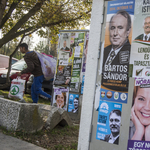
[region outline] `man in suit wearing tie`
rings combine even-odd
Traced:
[[[147,16],[144,20],[143,28],[144,30],[144,34],[142,34],[135,38],[135,40],[141,40],[146,41],[150,41],[150,16]]]
[[[78,110],[79,98],[77,96],[74,100],[74,109],[72,109],[73,114],[74,113],[78,112]]]
[[[60,49],[66,51],[70,51],[70,49],[65,45],[67,45],[66,40],[65,40],[63,44],[63,47]]]
[[[102,85],[110,89],[120,91],[120,90],[124,91],[123,87],[121,90],[120,86],[115,86],[111,84],[108,85],[108,80],[117,80],[124,81],[121,83],[126,84],[126,82],[129,82],[127,80],[129,64],[130,50],[131,46],[129,42],[128,37],[130,33],[131,29],[131,18],[127,11],[121,10],[119,11],[111,17],[109,25],[109,37],[111,44],[105,48],[104,49],[103,66],[102,71],[103,69]],[[128,85],[126,85],[125,90],[126,91],[128,91],[127,88]]]
[[[119,135],[120,131],[121,117],[121,111],[117,109],[115,109],[111,111],[109,117],[109,125],[111,132],[111,134],[105,135],[105,136],[103,141],[105,141],[109,143],[118,144],[119,144]]]

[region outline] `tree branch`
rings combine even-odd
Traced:
[[[30,27],[26,29],[19,32],[14,32],[11,34],[7,34],[1,39],[0,40],[0,47],[1,47],[8,42],[17,37],[21,35],[26,33],[29,34],[26,32],[33,32],[35,29],[35,31],[42,27],[50,27],[56,25],[58,25],[62,23],[66,23],[74,21],[82,18],[83,16],[83,14],[80,15],[80,16],[70,19],[66,19],[62,18],[61,20],[55,22],[42,24],[38,26],[34,27]],[[92,11],[90,10],[86,12],[85,13],[87,14]]]
[[[25,15],[19,20],[16,24],[6,35],[13,36],[10,34],[14,34],[27,20],[32,16],[36,14],[35,13],[39,10],[40,10],[41,6],[42,6],[44,1],[47,1],[45,0],[41,0],[37,3],[36,3],[34,7]]]
[[[9,66],[11,66],[12,58],[14,54],[15,54],[19,47],[19,46],[23,40],[25,36],[26,35],[23,35],[19,43],[16,47],[12,54],[10,55],[9,62]],[[8,69],[6,82],[9,82],[10,78],[9,77],[11,69],[11,67],[8,68]]]
[[[74,21],[82,18],[83,16],[83,14],[81,14],[81,15],[75,18],[70,19],[66,19],[66,21],[64,18],[56,22],[51,23],[47,24],[42,24],[42,27],[46,27],[45,26],[49,27],[54,25],[58,25],[58,24],[66,22],[64,23],[66,23]],[[91,12],[92,11],[90,10],[85,13],[87,14]]]
[[[0,26],[2,21],[2,20],[5,9],[7,1],[8,0],[0,0]]]
[[[3,89],[4,89],[10,86],[11,84],[10,79],[9,75],[10,77],[11,67],[9,67],[8,70],[7,74],[6,83],[4,84],[0,84],[0,90]],[[19,47],[19,46],[23,40],[25,36],[26,35],[23,35],[20,41],[11,55],[10,54],[9,61],[9,66],[11,66],[12,58],[14,54],[15,54]]]
[[[0,30],[9,18],[11,15],[13,11],[21,0],[16,1],[18,2],[13,2],[11,5],[9,10],[5,16],[4,16],[0,25]]]

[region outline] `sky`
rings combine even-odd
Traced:
[[[48,39],[44,38],[40,38],[36,33],[33,33],[32,37],[33,35],[33,40],[31,40],[35,43],[33,43],[31,48],[29,49],[33,49],[40,41],[44,41]],[[85,30],[90,30],[90,25],[88,26],[87,27],[86,25]]]

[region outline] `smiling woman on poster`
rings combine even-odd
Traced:
[[[133,102],[133,106],[131,112],[131,118],[132,120],[130,124],[130,137],[128,137],[132,140],[137,140],[150,141],[150,94],[149,96],[150,91],[150,87],[148,88],[144,87],[144,88],[139,87],[141,86],[135,86],[134,89]]]
[[[66,110],[67,106],[66,105],[66,94],[67,93],[63,92],[60,94],[55,96],[56,103],[54,103],[54,106],[60,108],[62,108]]]

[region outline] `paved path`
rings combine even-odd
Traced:
[[[35,145],[21,140],[10,136],[4,134],[0,132],[0,150],[46,150],[46,149],[39,147]]]

